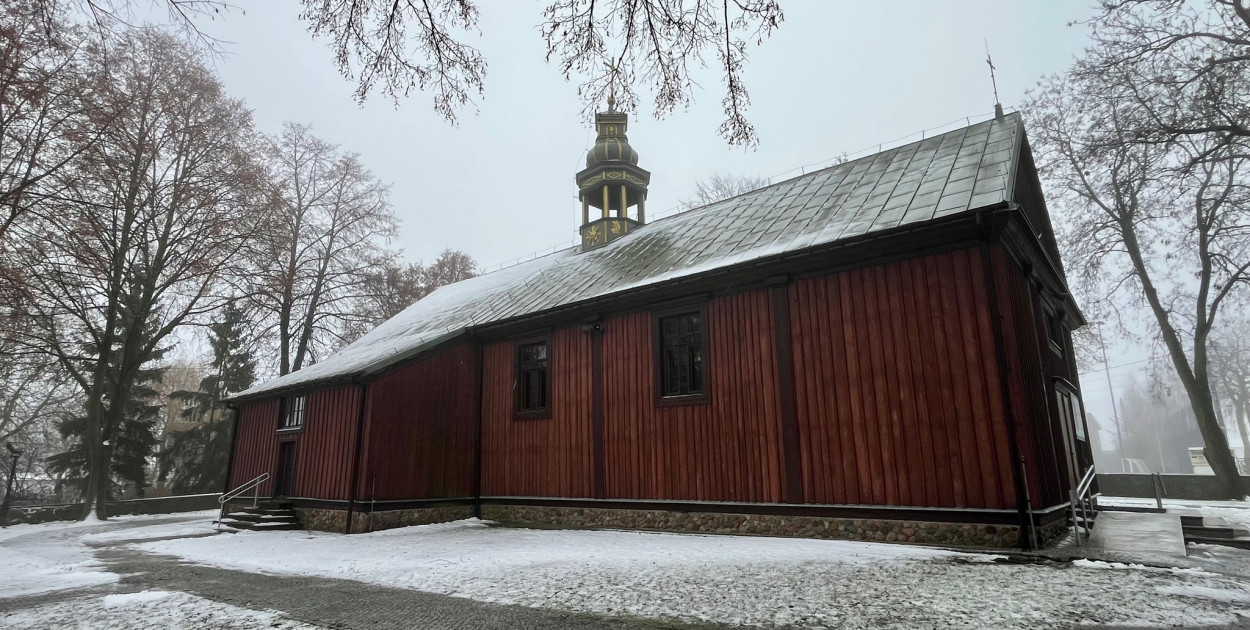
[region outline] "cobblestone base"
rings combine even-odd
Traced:
[[[317,508],[294,508],[301,524],[304,529],[342,533],[346,532],[347,514],[346,510],[337,510]]]
[[[673,512],[668,511],[527,506],[483,505],[481,518],[514,524],[541,524],[669,531],[750,534],[780,536],[1005,548],[1014,547],[1018,544],[1018,526],[1007,526],[870,519],[853,519],[795,516]]]
[[[386,529],[452,521],[469,518],[474,515],[474,508],[471,504],[463,506],[450,506],[401,510],[381,511],[370,513],[353,513],[353,532],[359,533]]]
[[[1066,517],[1037,528],[1035,528],[1039,547],[1044,548],[1066,535],[1071,529],[1068,519]]]
[[[473,516],[473,505],[383,511],[371,513],[354,512],[352,516],[352,532],[356,533],[465,519]],[[317,508],[294,508],[302,524],[305,529],[342,533],[346,531],[347,511]]]

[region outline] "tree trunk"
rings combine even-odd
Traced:
[[[1250,431],[1247,426],[1247,410],[1248,402],[1247,395],[1250,395],[1250,391],[1243,390],[1241,397],[1235,404],[1235,412],[1239,433],[1243,448],[1243,460],[1246,461],[1248,469],[1250,469]]]
[[[1223,494],[1226,499],[1239,500],[1245,496],[1245,490],[1225,433],[1218,423],[1207,371],[1207,323],[1200,318],[1194,341],[1194,355],[1192,363],[1186,354],[1180,336],[1170,320],[1170,310],[1159,296],[1144,259],[1131,214],[1121,214],[1118,219],[1120,233],[1147,302],[1160,328],[1160,333],[1178,376],[1186,391],[1204,442],[1204,456],[1223,487]]]

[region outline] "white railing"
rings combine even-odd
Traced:
[[[1093,507],[1089,502],[1089,497],[1095,477],[1095,469],[1092,465],[1087,471],[1075,489],[1070,491],[1070,506],[1077,545],[1083,547],[1082,534],[1082,527],[1086,530],[1088,539],[1088,531],[1092,529],[1091,522],[1093,515]]]
[[[214,523],[219,525],[224,518],[227,502],[242,495],[251,489],[252,493],[252,507],[258,507],[259,491],[259,486],[269,480],[270,474],[266,472],[261,474],[219,497],[220,510],[219,517]]]

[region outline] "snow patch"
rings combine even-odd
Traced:
[[[1158,592],[1156,586],[1193,586],[1221,591],[1245,589],[1246,583],[1214,574],[1178,573],[1136,565],[1082,561],[1069,565],[1035,565],[990,562],[996,556],[905,545],[805,539],[613,531],[514,529],[471,520],[347,536],[320,532],[271,532],[141,543],[139,548],[204,564],[264,573],[329,577],[438,593],[488,602],[551,608],[598,615],[621,615],[685,622],[771,627],[905,628],[941,627],[1018,629],[1086,624],[1215,625],[1231,623],[1250,611],[1239,602]]]
[[[154,601],[169,597],[174,594],[168,591],[152,590],[146,590],[140,592],[124,594],[116,594],[108,595],[102,598],[101,602],[104,607],[115,607]]]
[[[110,595],[102,598],[88,597],[7,613],[0,613],[0,626],[17,630],[43,630],[47,628],[76,628],[96,630],[147,630],[153,628],[212,628],[218,630],[253,630],[259,628],[279,630],[316,630],[315,626],[283,618],[279,612],[253,610],[217,602],[180,592],[147,591],[126,595]]]

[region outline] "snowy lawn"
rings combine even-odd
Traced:
[[[1163,505],[1165,509],[1183,508],[1200,510],[1204,516],[1222,518],[1232,526],[1250,529],[1250,501],[1211,501],[1168,499],[1163,499]],[[1152,498],[1120,497],[1112,497],[1104,496],[1099,498],[1099,505],[1105,505],[1135,507],[1157,507],[1156,501]]]
[[[341,578],[494,602],[549,607],[588,613],[750,625],[854,628],[893,627],[1027,628],[1088,623],[1172,625],[1217,625],[1250,618],[1247,583],[1228,576],[1192,570],[1166,570],[1086,561],[1069,564],[1018,564],[1002,562],[994,556],[908,546],[839,541],[607,531],[513,529],[470,520],[348,536],[314,532],[249,532],[205,538],[149,542],[136,545],[146,551],[176,555],[195,562],[248,571]]]
[[[217,516],[216,510],[173,515],[123,516],[104,521],[56,522],[37,524],[19,524],[0,529],[0,582],[0,598],[23,596],[115,582],[118,576],[104,570],[85,543],[135,539],[147,539],[178,535],[192,535],[212,532],[211,520]],[[174,523],[154,523],[163,520],[178,520]]]
[[[151,628],[210,628],[226,630],[249,630],[259,628],[269,628],[281,630],[307,630],[315,627],[282,618],[276,612],[251,610],[216,602],[180,592],[150,590],[137,593],[86,597],[0,615],[0,627],[17,629],[76,628],[98,630],[145,630]]]

